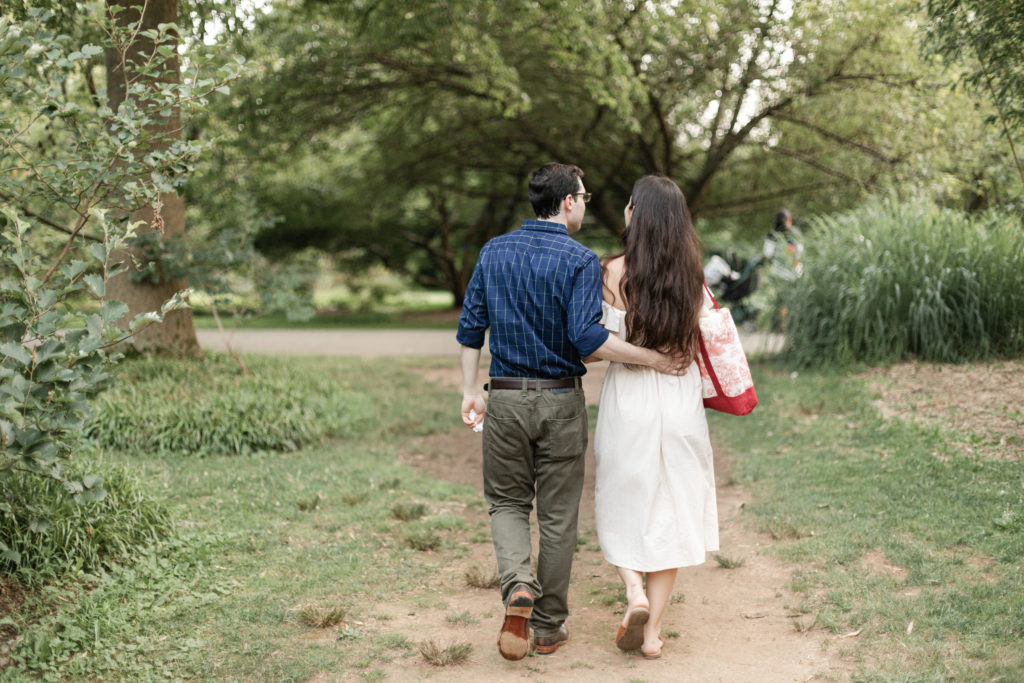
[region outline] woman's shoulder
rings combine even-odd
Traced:
[[[620,255],[613,256],[602,259],[602,264],[606,271],[619,275],[622,273],[624,264],[624,256],[620,254]]]
[[[610,258],[604,262],[603,285],[603,300],[608,303],[623,309],[625,305],[620,288],[623,273],[624,259],[621,255]]]

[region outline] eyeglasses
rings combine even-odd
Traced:
[[[573,193],[573,197],[581,196],[584,204],[589,203],[592,197],[592,193],[588,192],[584,192],[582,193]]]

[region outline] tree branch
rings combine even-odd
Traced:
[[[903,160],[901,157],[892,157],[870,146],[826,129],[816,124],[798,118],[780,110],[773,115],[774,119],[787,122],[811,130],[828,139],[838,142],[843,145],[856,148],[876,158],[893,166]]]
[[[19,212],[26,216],[34,219],[40,223],[68,235],[72,235],[75,233],[70,229],[45,216],[24,207],[17,207]],[[103,239],[84,233],[79,233],[83,238],[97,242],[102,243]],[[16,199],[0,192],[0,199],[9,202],[14,203]]]
[[[745,195],[740,201],[721,203],[704,207],[699,217],[715,217],[741,214],[746,213],[752,209],[757,207],[763,202],[793,195],[804,194],[834,187],[840,184],[836,179],[800,186],[782,188],[757,195]]]

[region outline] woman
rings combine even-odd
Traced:
[[[704,563],[706,551],[718,550],[718,530],[712,453],[702,399],[701,377],[695,362],[683,376],[673,377],[648,369],[612,363],[604,380],[595,435],[596,473],[595,505],[599,540],[606,559],[616,567],[627,591],[627,609],[615,639],[622,650],[640,650],[648,659],[660,656],[663,644],[660,634],[663,612],[670,599],[678,567]],[[636,345],[672,352],[697,355],[700,315],[709,302],[704,293],[700,246],[682,192],[671,179],[648,175],[636,182],[624,214],[623,251],[604,264],[604,326]]]

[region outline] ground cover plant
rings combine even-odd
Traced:
[[[103,448],[143,454],[167,450],[186,455],[247,453],[260,450],[289,452],[330,437],[345,437],[377,418],[375,402],[355,389],[347,379],[322,372],[318,364],[255,358],[243,366],[230,357],[212,355],[200,362],[145,358],[119,368],[112,387],[95,401],[84,432]]]
[[[854,681],[1017,680],[1024,678],[1024,659],[1018,643],[1024,634],[1024,501],[1020,462],[990,457],[990,449],[972,448],[941,425],[882,417],[872,403],[874,396],[863,379],[831,373],[794,373],[780,364],[761,364],[756,379],[761,403],[748,420],[713,416],[711,430],[737,459],[734,475],[755,493],[755,503],[748,508],[754,523],[778,540],[774,552],[799,566],[790,586],[804,597],[792,606],[794,629],[818,629],[849,637],[838,641],[845,654],[859,663]]]
[[[243,378],[233,360],[213,356],[204,361],[128,361],[120,370],[121,384],[129,382],[137,389],[108,396],[113,409],[130,414],[147,385],[157,393],[177,386],[177,402],[218,393],[276,391],[281,376],[290,375],[296,393],[282,396],[324,408],[316,417],[327,423],[320,438],[306,447],[282,451],[255,448],[242,455],[209,449],[200,453],[183,448],[111,450],[94,456],[98,468],[123,467],[135,473],[147,494],[164,506],[175,522],[176,532],[138,550],[137,560],[66,572],[61,580],[29,594],[19,611],[5,618],[7,642],[0,679],[15,680],[25,675],[54,680],[93,678],[116,680],[239,678],[247,680],[305,680],[321,671],[350,667],[354,656],[368,667],[367,648],[356,623],[368,606],[393,591],[410,589],[442,564],[436,553],[414,549],[405,542],[408,535],[431,535],[437,547],[453,553],[454,536],[465,523],[446,508],[466,504],[466,490],[425,478],[396,462],[396,444],[402,439],[450,426],[451,396],[393,363],[346,360],[248,358],[249,376]],[[330,431],[329,402],[340,415],[357,405],[367,411],[364,419],[348,420],[344,432]],[[235,416],[240,432],[262,427],[259,414],[241,412]],[[395,518],[394,510],[416,510],[418,519]],[[152,427],[141,420],[125,430],[146,431]],[[337,384],[338,392],[324,394],[326,383]],[[145,443],[143,437],[131,437],[125,444]]]
[[[927,202],[900,202],[891,197],[868,201],[849,213],[816,219],[807,233],[804,276],[779,292],[785,309],[786,351],[800,365],[818,365],[855,362],[881,363],[916,358],[931,362],[958,362],[996,357],[1014,357],[1024,352],[1024,234],[1019,216],[994,212],[974,216],[941,209]]]

